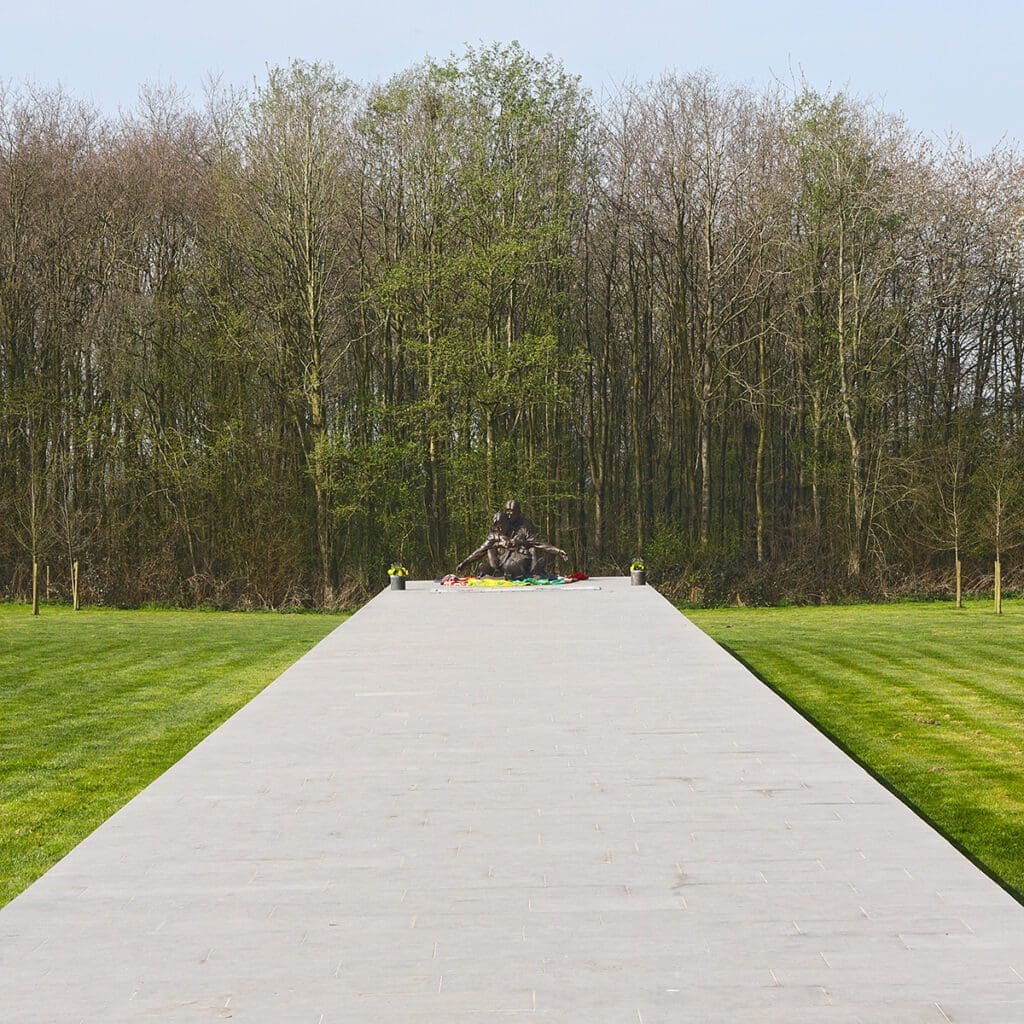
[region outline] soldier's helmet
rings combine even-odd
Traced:
[[[504,510],[507,516],[513,519],[515,519],[519,517],[521,510],[520,504],[516,499],[512,499],[506,502]]]

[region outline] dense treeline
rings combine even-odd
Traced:
[[[0,590],[26,594],[34,556],[63,596],[76,559],[89,600],[330,604],[379,583],[388,560],[400,557],[419,575],[441,573],[480,541],[492,510],[515,495],[544,532],[591,571],[622,567],[635,553],[696,598],[763,600],[949,586],[959,558],[970,586],[991,585],[993,559],[1020,546],[1024,460],[1024,182],[1019,155],[1006,149],[978,159],[953,143],[940,151],[852,97],[739,90],[705,75],[670,75],[599,106],[557,62],[499,46],[416,67],[381,85],[359,86],[316,64],[274,70],[247,94],[215,93],[199,111],[166,92],[147,93],[132,114],[107,120],[62,94],[15,90],[0,94]]]

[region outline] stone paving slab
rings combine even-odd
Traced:
[[[650,588],[606,578],[584,588],[443,592],[427,581],[379,595],[0,912],[0,1020],[5,1024],[240,1021],[255,1024],[450,1024],[541,1020],[593,1024],[785,1022],[789,1024],[1020,1024],[1024,1019],[1024,909]]]

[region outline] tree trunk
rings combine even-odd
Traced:
[[[766,431],[765,422],[763,414],[759,423],[755,470],[755,504],[756,556],[758,563],[763,563],[765,556],[764,531],[763,474]]]
[[[849,348],[846,323],[844,271],[844,247],[842,233],[840,237],[838,271],[840,279],[838,298],[837,321],[839,389],[843,424],[848,438],[849,450],[850,482],[853,504],[853,518],[849,540],[848,568],[850,576],[857,577],[861,574],[866,537],[866,497],[863,475],[863,458],[861,444],[853,409],[853,383],[849,370]],[[839,228],[842,232],[842,218]]]
[[[494,414],[492,409],[488,408],[486,415],[486,474],[487,502],[489,508],[495,504],[496,483],[495,476],[495,443]]]
[[[711,499],[710,451],[711,435],[709,361],[705,354],[704,363],[706,376],[702,389],[701,401],[700,442],[701,488],[700,495],[700,544],[702,548],[707,548],[710,536]]]

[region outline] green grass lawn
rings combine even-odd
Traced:
[[[1024,899],[1024,601],[1006,602],[1002,618],[993,615],[990,602],[970,602],[964,610],[939,602],[807,608],[688,610],[686,614],[879,777],[1019,897]]]
[[[0,906],[10,900],[154,778],[165,770],[339,623],[344,616],[168,611],[72,610],[47,606],[36,619],[25,606],[0,605]]]

